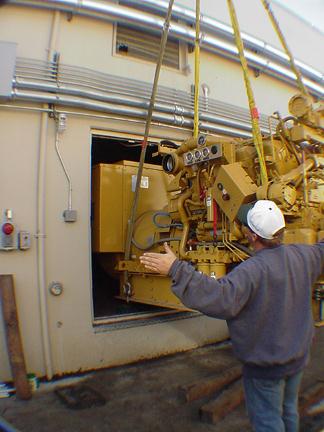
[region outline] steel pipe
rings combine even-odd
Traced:
[[[114,4],[100,3],[95,1],[77,0],[7,0],[7,3],[23,6],[35,7],[49,9],[56,9],[74,14],[112,22],[115,21],[125,23],[141,30],[145,28],[152,31],[159,32],[163,29],[164,20],[140,11],[136,11],[126,7]],[[287,67],[277,64],[270,59],[254,53],[245,49],[245,56],[250,66],[260,68],[266,73],[291,83],[295,82],[295,76]],[[237,50],[234,44],[219,39],[210,35],[202,34],[201,47],[211,52],[220,54],[239,62]],[[183,25],[172,23],[170,30],[170,35],[183,41],[193,43],[195,39],[195,32]],[[306,78],[302,80],[312,94],[320,97],[324,97],[323,75],[319,76],[312,72],[312,81]],[[277,52],[273,57],[278,58]]]
[[[145,101],[148,101],[151,88],[149,84],[144,82],[127,78],[120,78],[112,75],[94,71],[90,69],[61,64],[58,66],[52,64],[30,59],[18,58],[16,66],[16,81],[13,83],[15,87],[21,88],[21,85],[26,86],[25,82],[30,82],[32,87],[33,83],[48,84],[54,84],[60,87],[65,85],[82,90],[97,92],[101,94],[107,93],[120,95],[130,97],[132,100],[138,98]],[[247,109],[211,99],[206,100],[202,96],[201,105],[205,108],[205,112],[233,120],[250,124],[250,115]],[[181,116],[185,109],[192,110],[192,94],[163,86],[159,86],[157,101],[172,108],[172,112]],[[268,117],[261,115],[260,120],[264,127],[268,129]],[[49,71],[53,70],[54,66],[59,69],[58,73],[51,74]],[[174,101],[170,105],[170,100]]]
[[[96,91],[85,90],[64,85],[59,85],[48,83],[38,83],[21,80],[16,80],[15,87],[18,89],[37,91],[51,92],[55,94],[60,93],[64,95],[76,96],[109,103],[138,108],[143,108],[148,109],[149,102],[120,95],[95,92]],[[240,129],[244,131],[251,131],[251,126],[238,121],[228,119],[208,113],[200,112],[200,120]],[[194,118],[194,111],[183,107],[169,105],[156,102],[154,106],[155,111],[189,117],[190,118]],[[268,132],[267,128],[262,131]]]
[[[274,47],[266,42],[244,32],[241,32],[241,36],[245,47],[264,53],[266,56],[287,66],[289,65],[289,57],[282,51]],[[220,35],[230,40],[233,40],[234,35],[232,27],[217,20],[211,17],[201,14],[200,22],[201,30],[209,31],[211,34]],[[190,25],[194,25],[196,20],[195,11],[178,5],[173,6],[173,17]],[[296,60],[295,63],[299,68],[303,75],[307,76],[311,79],[315,80],[319,82],[324,82],[324,74],[299,60]],[[141,4],[148,10],[155,12],[160,12],[164,13],[166,9],[166,2],[157,0],[141,0]],[[138,5],[138,0],[127,0],[127,5]]]
[[[147,110],[129,107],[122,107],[106,103],[92,102],[94,101],[79,98],[65,97],[58,95],[30,92],[25,92],[15,89],[12,92],[12,100],[22,100],[24,101],[66,106],[71,106],[91,110],[111,113],[113,114],[144,119],[147,115]],[[193,127],[193,121],[183,116],[155,112],[152,117],[155,122],[160,122],[160,123],[185,127],[189,129]],[[233,137],[250,138],[251,134],[241,130],[223,126],[201,122],[200,126],[202,130]]]
[[[42,111],[40,117],[40,127],[39,142],[37,154],[37,188],[36,213],[36,235],[37,271],[37,278],[39,302],[40,320],[41,325],[42,345],[44,366],[47,379],[51,380],[53,376],[53,366],[52,349],[50,341],[50,335],[47,296],[46,273],[46,218],[45,214],[46,202],[46,163],[48,130],[49,118],[46,112]],[[50,62],[55,51],[56,43],[59,30],[60,16],[59,11],[55,11],[53,15],[49,42],[48,46],[47,61]],[[46,109],[45,105],[42,109]]]

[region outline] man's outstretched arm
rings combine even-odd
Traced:
[[[170,276],[172,280],[171,288],[174,294],[180,299],[183,304],[189,308],[197,310],[205,314],[216,318],[227,319],[233,318],[242,308],[247,301],[251,292],[251,287],[248,281],[248,271],[242,269],[240,272],[241,278],[236,271],[228,275],[217,280],[197,271],[187,262],[178,260],[167,244],[164,244],[165,254],[153,253],[146,253],[140,257],[140,262],[149,270],[161,274]]]

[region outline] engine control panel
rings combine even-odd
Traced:
[[[189,166],[200,163],[212,160],[218,158],[222,157],[222,145],[220,144],[211,144],[213,145],[203,147],[201,148],[197,147],[197,148],[191,151],[184,153],[183,157],[185,166]]]

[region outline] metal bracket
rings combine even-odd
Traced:
[[[123,290],[126,297],[127,302],[129,302],[130,297],[133,295],[131,283],[128,281],[123,284]]]

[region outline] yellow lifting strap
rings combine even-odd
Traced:
[[[194,138],[197,138],[199,134],[199,93],[200,71],[200,0],[196,0],[196,26],[195,49],[195,74],[194,97],[194,132],[193,134]]]
[[[287,55],[292,69],[295,74],[298,87],[302,94],[309,96],[309,94],[302,80],[302,76],[299,70],[296,65],[292,54],[288,46],[281,30],[279,24],[274,15],[270,7],[269,3],[265,0],[261,0],[264,7],[268,13],[271,22]]]
[[[238,50],[242,68],[249,104],[252,125],[253,139],[256,150],[258,155],[260,168],[260,172],[261,184],[267,183],[268,181],[266,166],[264,157],[262,136],[259,124],[259,115],[258,110],[256,106],[252,89],[250,81],[248,74],[248,67],[246,59],[244,55],[244,50],[239,27],[234,7],[232,0],[227,0],[230,15],[236,44]]]

